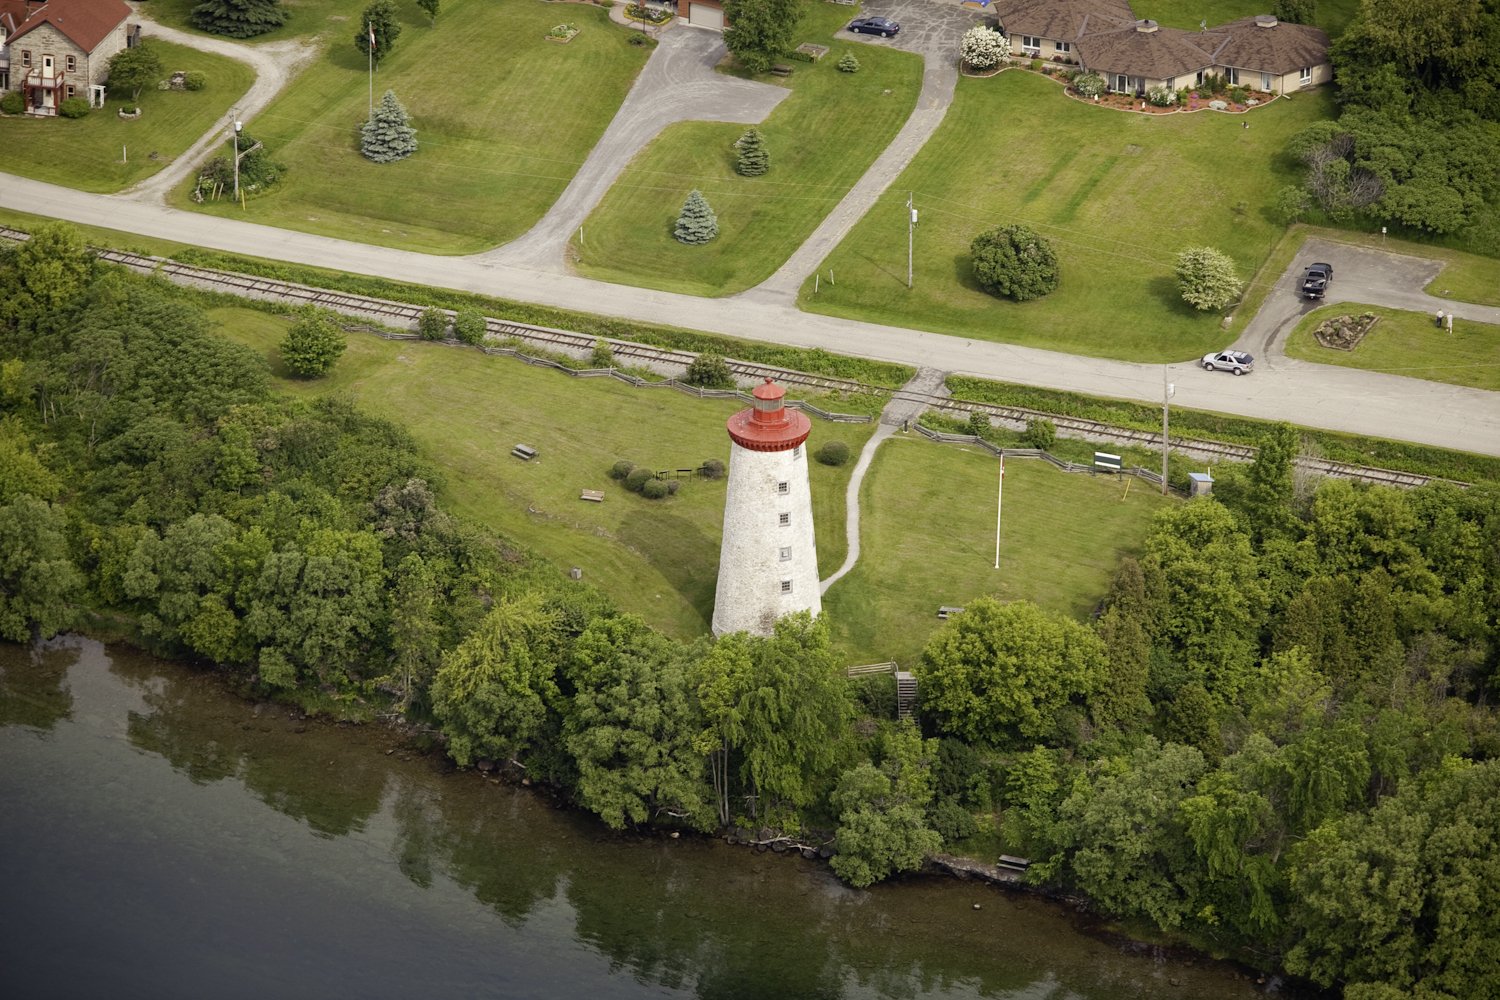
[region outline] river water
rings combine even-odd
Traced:
[[[1224,964],[1166,959],[1081,934],[1055,904],[974,884],[922,876],[858,892],[844,887],[821,864],[694,839],[616,836],[585,815],[551,807],[545,799],[405,751],[383,730],[303,721],[283,707],[248,703],[226,692],[213,676],[70,636],[34,649],[0,643],[0,995],[17,998],[572,997],[830,998],[1001,997],[1016,1000],[1233,1000],[1260,996],[1246,978]]]

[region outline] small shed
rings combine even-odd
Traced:
[[[1197,496],[1208,495],[1212,493],[1213,480],[1209,472],[1195,473],[1189,473],[1190,487],[1190,496]]]

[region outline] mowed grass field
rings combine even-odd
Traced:
[[[558,197],[604,131],[649,55],[649,49],[628,44],[629,32],[609,22],[606,10],[591,5],[447,0],[435,25],[411,1],[399,4],[403,33],[375,72],[375,100],[391,88],[407,107],[417,132],[418,153],[401,162],[375,165],[359,153],[359,126],[368,118],[367,59],[352,45],[355,18],[341,24],[347,31],[331,35],[326,53],[246,127],[288,171],[269,193],[250,200],[246,211],[226,200],[195,207],[186,187],[173,196],[175,206],[347,239],[439,254],[471,253],[511,240],[526,231]],[[566,45],[544,40],[547,29],[565,20],[583,29]]]
[[[1185,245],[1208,244],[1229,252],[1246,282],[1285,231],[1269,210],[1277,189],[1299,181],[1299,169],[1280,155],[1290,135],[1335,110],[1327,88],[1238,116],[1206,112],[1151,116],[1110,111],[1067,99],[1059,83],[1029,71],[1011,70],[989,79],[960,79],[954,104],[938,133],[821,267],[825,277],[817,294],[809,277],[799,301],[809,311],[1095,356],[1158,363],[1193,357],[1229,342],[1218,313],[1201,313],[1183,304],[1173,271],[1176,255]],[[967,248],[976,234],[1004,223],[1026,223],[1051,240],[1061,263],[1061,285],[1043,299],[1018,304],[987,294],[973,280]],[[909,190],[921,215],[915,238],[915,287],[907,289],[907,220],[904,207]]]
[[[322,33],[334,37],[347,34],[351,42],[360,24],[360,15],[370,0],[280,0],[280,7],[288,15],[285,23],[265,34],[239,41],[254,44]],[[202,0],[149,0],[149,15],[160,23],[207,36],[192,22],[191,13]],[[425,23],[425,13],[420,15]]]
[[[728,461],[730,445],[723,422],[744,404],[723,400],[699,400],[670,389],[636,389],[611,379],[581,379],[470,349],[416,341],[388,342],[370,335],[350,334],[347,351],[328,378],[312,382],[284,378],[277,347],[289,324],[285,318],[234,306],[211,311],[225,335],[266,354],[284,389],[302,396],[346,394],[365,411],[405,426],[443,476],[443,496],[450,509],[487,525],[551,560],[562,572],[575,565],[622,608],[681,638],[707,632],[716,585],[725,483],[686,476],[677,496],[658,501],[644,500],[608,478],[607,471],[620,458],[656,469],[690,468],[712,457]],[[837,469],[811,462],[820,567],[838,567],[845,554],[845,497],[853,463]],[[858,452],[875,424],[832,424],[814,418],[810,449],[836,437]],[[517,442],[538,448],[539,458],[525,463],[509,455]],[[582,489],[602,489],[605,503],[581,501]]]
[[[177,70],[203,72],[208,83],[201,91],[161,91],[154,88],[142,89],[138,103],[110,92],[103,108],[95,109],[82,119],[0,116],[0,170],[89,192],[112,193],[159,172],[216,124],[227,120],[229,109],[253,85],[255,72],[245,63],[156,39],[148,39],[162,59],[164,80]],[[137,120],[120,119],[119,109],[135,102],[143,111]]]
[[[882,445],[861,490],[861,559],[854,569],[827,592],[823,603],[835,637],[851,663],[894,660],[906,668],[916,661],[931,632],[941,625],[935,614],[940,605],[962,606],[977,596],[994,595],[1003,600],[1027,599],[1051,611],[1085,619],[1103,597],[1120,556],[1137,551],[1153,514],[1171,501],[1131,477],[1116,478],[1064,473],[1044,461],[1013,459],[1006,462],[999,570],[994,569],[998,462],[990,453],[956,445],[938,445],[916,437],[896,436]]]
[[[1377,371],[1495,391],[1500,391],[1500,326],[1455,318],[1452,333],[1436,328],[1434,315],[1347,302],[1318,308],[1303,318],[1288,338],[1285,349],[1289,357],[1326,364]],[[1343,315],[1358,315],[1369,312],[1381,318],[1351,352],[1322,346],[1313,334],[1320,321]]]
[[[922,83],[923,59],[912,53],[852,43],[838,36],[851,11],[837,4],[810,4],[796,39],[831,45],[831,51],[818,63],[793,62],[794,74],[784,83],[792,91],[760,126],[770,158],[769,172],[756,178],[737,174],[735,142],[749,126],[734,123],[686,122],[669,127],[633,160],[584,224],[584,240],[572,239],[579,273],[614,282],[707,296],[731,294],[760,283],[787,259],[848,192],[900,130],[913,109]],[[673,238],[673,228],[688,193],[700,189],[717,215],[720,235],[706,246],[686,246]],[[839,72],[835,65],[844,51],[854,51],[861,65],[857,73]]]

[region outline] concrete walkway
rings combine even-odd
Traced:
[[[880,445],[897,431],[920,417],[925,405],[896,393],[882,411],[877,429],[863,448],[852,473],[846,493],[846,558],[840,568],[820,583],[820,593],[826,593],[830,587],[853,569],[860,557],[860,494],[863,480]],[[921,368],[903,388],[902,392],[946,395],[945,380],[947,373],[933,368]]]
[[[257,45],[249,45],[210,36],[192,34],[152,21],[149,4],[131,3],[143,27],[143,36],[194,48],[249,64],[256,72],[255,83],[235,104],[241,121],[248,121],[267,106],[282,89],[316,57],[319,46],[309,39],[293,39]],[[121,197],[160,204],[172,189],[182,184],[196,167],[206,159],[211,147],[228,140],[232,126],[230,117],[226,117],[162,170],[121,193]]]
[[[637,153],[669,125],[693,119],[758,124],[791,92],[783,87],[732,78],[713,72],[726,53],[721,34],[709,30],[679,26],[664,35],[610,124],[566,189],[546,214],[522,237],[476,258],[483,261],[562,273],[566,245]]]

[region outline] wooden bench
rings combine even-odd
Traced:
[[[937,612],[938,619],[942,620],[946,620],[951,616],[963,613],[966,608],[959,606],[940,606]]]
[[[1007,855],[1000,855],[997,864],[998,867],[1015,871],[1026,871],[1029,867],[1030,863],[1029,859]]]
[[[793,72],[793,66],[778,63],[773,65],[770,70],[770,74],[788,78]]]
[[[517,444],[511,451],[512,456],[528,461],[536,457],[538,453],[536,449],[530,446],[523,444]]]
[[[599,490],[585,489],[581,491],[580,498],[582,500],[596,502],[604,502],[604,493]]]

